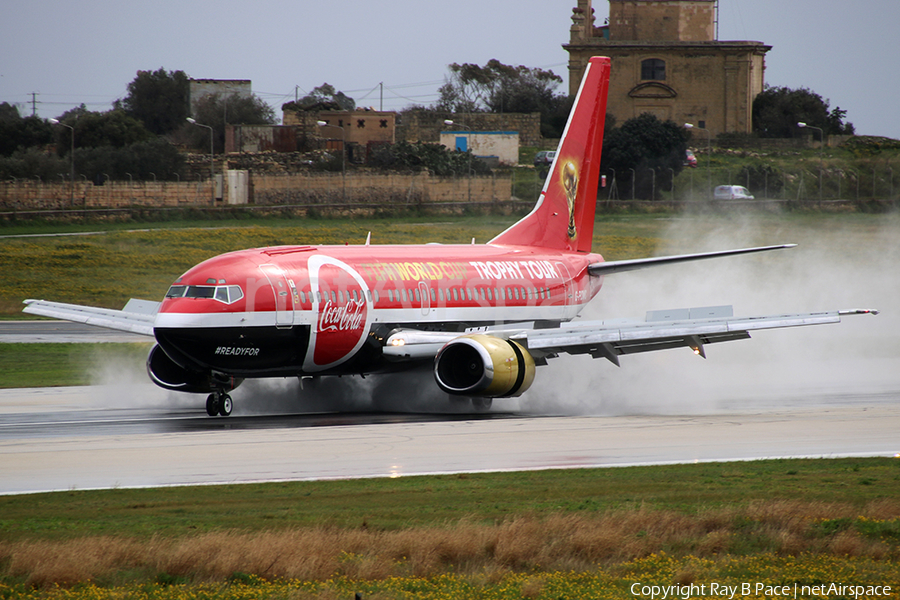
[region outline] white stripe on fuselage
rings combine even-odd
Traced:
[[[578,305],[482,306],[457,307],[438,306],[429,310],[428,314],[423,315],[421,308],[417,306],[398,308],[374,308],[372,323],[423,324],[457,322],[522,322],[538,320],[570,320],[572,313],[580,312],[586,303]],[[224,328],[247,327],[275,327],[275,311],[256,312],[178,313],[165,312],[157,315],[154,328]],[[314,310],[305,309],[292,311],[294,325],[311,325],[317,322],[318,315]]]

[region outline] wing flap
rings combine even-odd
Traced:
[[[159,304],[150,301],[131,299],[123,310],[107,309],[40,300],[29,299],[24,301],[27,306],[23,309],[25,313],[92,325],[109,329],[124,331],[153,337],[153,327]]]
[[[617,356],[681,347],[689,347],[699,354],[705,356],[703,346],[707,344],[750,338],[750,331],[841,322],[841,315],[854,314],[878,314],[865,308],[852,310],[751,317],[726,317],[686,320],[659,320],[623,322],[619,321],[611,322],[597,321],[563,325],[559,328],[523,331],[511,337],[526,344],[529,350],[547,355],[563,352],[571,354],[590,354],[595,357],[605,357],[618,365]],[[650,315],[678,311],[653,311]],[[689,309],[701,313],[704,309]]]

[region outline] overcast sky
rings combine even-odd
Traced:
[[[83,102],[91,110],[106,110],[115,99],[124,97],[138,70],[183,70],[192,78],[251,79],[253,91],[280,112],[281,104],[326,82],[356,99],[359,106],[381,106],[379,83],[383,83],[383,109],[390,110],[433,102],[450,62],[484,63],[493,58],[509,64],[548,68],[567,79],[567,54],[560,46],[568,41],[572,0],[388,0],[277,1],[197,0],[134,2],[119,0],[5,0],[0,23],[0,101],[19,104],[21,115],[32,114],[32,93],[36,93],[38,115],[52,118]],[[844,110],[859,133],[900,138],[900,79],[892,65],[900,53],[900,0],[839,1],[835,0],[720,0],[720,40],[757,40],[773,46],[767,57],[766,83],[777,86],[808,87]],[[608,14],[608,2],[594,0],[599,25]]]

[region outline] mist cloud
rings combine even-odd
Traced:
[[[664,236],[669,242],[660,254],[695,252],[785,243],[799,243],[797,248],[613,275],[607,278],[600,293],[583,314],[583,319],[634,317],[642,319],[647,310],[732,304],[737,317],[855,308],[881,308],[879,316],[848,316],[839,324],[755,332],[750,339],[706,346],[706,361],[685,348],[621,357],[621,369],[604,360],[570,357],[556,359],[539,372],[534,386],[522,401],[523,409],[538,412],[592,414],[697,414],[735,410],[752,411],[813,402],[840,402],[852,396],[890,394],[900,391],[900,320],[895,309],[900,292],[900,247],[897,216],[885,216],[877,226],[872,219],[855,219],[853,215],[832,218],[816,218],[811,228],[803,216],[787,215],[782,217],[741,215],[733,217],[697,217],[673,219]]]

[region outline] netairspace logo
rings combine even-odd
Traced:
[[[892,595],[892,586],[852,585],[834,583],[817,585],[802,585],[798,584],[777,586],[760,583],[744,583],[732,585],[718,583],[663,586],[655,585],[645,585],[636,581],[630,589],[632,595],[655,600],[664,600],[678,598],[685,600],[695,597],[717,596],[731,600],[737,597],[762,596],[769,598],[783,597],[796,599],[809,597],[824,598],[838,597],[849,598],[874,598]]]

